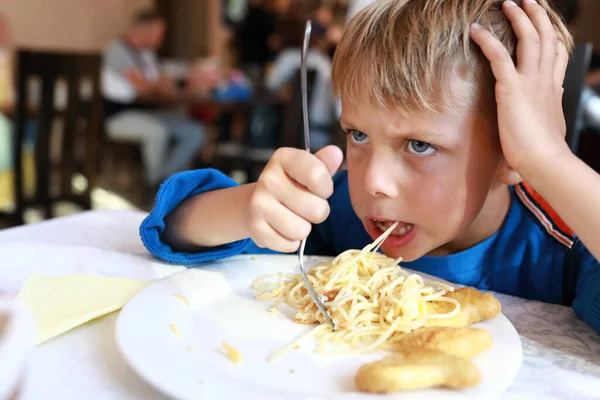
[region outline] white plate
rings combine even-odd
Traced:
[[[157,282],[140,292],[121,310],[116,327],[116,339],[122,353],[129,364],[137,373],[162,392],[178,399],[304,399],[453,399],[469,397],[490,399],[498,396],[510,385],[519,370],[522,358],[521,342],[516,330],[504,315],[476,325],[490,332],[494,341],[493,347],[473,360],[482,372],[483,380],[476,388],[464,391],[440,390],[413,391],[385,396],[357,393],[354,387],[354,375],[359,366],[382,356],[317,356],[308,345],[299,350],[294,350],[272,363],[265,361],[271,354],[310,329],[310,327],[294,323],[287,314],[269,312],[270,303],[256,301],[249,284],[258,276],[269,272],[297,272],[297,258],[293,256],[235,257],[234,258],[172,275]],[[227,358],[221,345],[222,341],[236,347],[244,356],[243,364],[235,364]],[[172,294],[184,295],[192,305],[187,306]],[[180,338],[171,331],[170,324],[175,324],[181,334]],[[313,258],[308,265],[313,265],[324,259]]]
[[[0,296],[0,399],[8,399],[17,398],[16,394],[18,390],[19,383],[24,379],[29,369],[29,359],[30,353],[34,346],[35,328],[35,323],[29,311],[21,304],[8,297]]]

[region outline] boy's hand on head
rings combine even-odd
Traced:
[[[303,150],[291,148],[283,148],[276,151],[260,176],[251,195],[246,214],[246,223],[252,239],[258,246],[282,252],[292,252],[298,249],[301,240],[309,235],[312,225],[323,222],[329,215],[329,205],[327,200],[333,193],[334,188],[332,176],[340,167],[343,157],[341,150],[333,145],[324,148],[314,155]]]
[[[533,0],[523,0],[523,9],[511,1],[504,2],[503,11],[511,23],[518,40],[516,66],[505,47],[487,30],[476,24],[472,25],[471,36],[489,61],[496,80],[496,98],[498,110],[498,122],[500,138],[504,155],[509,165],[523,176],[529,165],[535,166],[536,161],[571,153],[564,139],[566,130],[562,106],[563,82],[568,60],[568,54],[566,48],[558,36],[545,10]]]

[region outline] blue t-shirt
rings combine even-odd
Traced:
[[[511,206],[504,223],[495,234],[467,250],[444,256],[425,256],[411,262],[402,262],[404,267],[432,275],[456,283],[546,302],[571,305],[578,316],[600,332],[600,265],[578,239],[562,227],[525,185],[511,187]],[[174,251],[161,240],[165,217],[186,199],[200,193],[238,185],[232,180],[217,170],[205,169],[179,173],[171,177],[161,186],[154,209],[141,225],[140,231],[142,240],[147,249],[156,257],[167,262],[191,265],[210,261],[244,253],[264,253],[270,251],[259,248],[249,239],[211,248],[205,248],[193,253]],[[314,227],[307,241],[306,254],[334,256],[348,249],[360,249],[373,241],[352,209],[349,195],[347,173],[343,172],[334,177],[335,191],[330,199],[331,213],[326,221]]]

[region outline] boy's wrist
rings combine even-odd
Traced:
[[[547,152],[532,152],[525,157],[519,165],[515,166],[515,170],[519,173],[523,180],[533,185],[537,181],[541,179],[544,180],[549,177],[550,178],[555,174],[557,170],[562,168],[573,160],[577,158],[566,144],[565,145]]]
[[[573,152],[566,145],[563,150],[551,154],[532,156],[517,169],[523,180],[529,184],[537,191],[539,191],[546,187],[554,186],[555,183],[560,185],[558,177],[565,173],[571,175],[569,171],[574,168],[579,160]]]
[[[250,201],[254,192],[256,187],[256,183],[251,183],[246,185],[247,189],[243,194],[243,198],[240,199],[240,202],[243,204],[242,213],[241,212],[242,218],[243,230],[247,233],[246,237],[250,237],[250,223],[249,225],[250,217]]]

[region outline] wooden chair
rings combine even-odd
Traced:
[[[582,116],[583,111],[580,106],[580,102],[582,91],[585,85],[585,79],[590,67],[592,48],[592,43],[578,43],[575,47],[573,54],[567,68],[563,85],[564,90],[562,102],[563,109],[566,125],[566,139],[572,151],[576,154],[578,153],[581,132]]]
[[[143,188],[144,174],[142,163],[141,145],[139,141],[113,141],[107,135],[104,127],[102,127],[101,136],[102,153],[99,165],[100,169],[104,172],[103,176],[111,177],[114,181],[114,183],[118,189],[131,189],[133,185],[138,185],[141,192]]]
[[[15,224],[22,224],[24,213],[30,207],[41,207],[44,218],[52,218],[55,202],[68,201],[87,209],[91,208],[90,194],[95,182],[100,145],[100,132],[102,117],[102,106],[100,94],[100,77],[101,55],[96,53],[63,53],[27,50],[21,49],[17,55],[17,97],[14,122],[13,148],[15,212],[5,213]],[[33,148],[35,169],[34,176],[34,193],[30,196],[26,193],[24,179],[23,152],[26,141],[25,129],[27,122],[32,120],[36,121],[36,133],[33,139]],[[84,190],[74,190],[72,181],[75,174],[80,174],[88,181]],[[31,80],[39,81],[39,101],[34,101],[30,87]],[[63,102],[58,102],[61,93]]]

